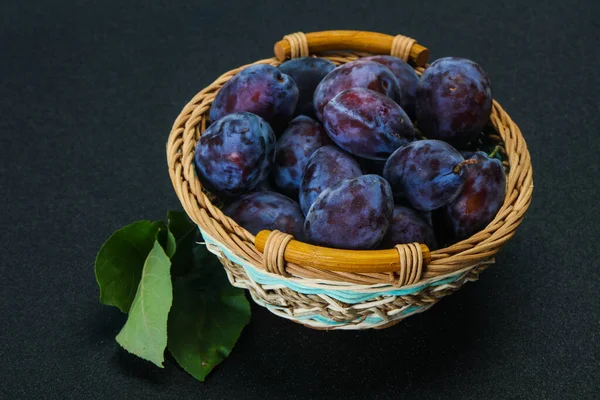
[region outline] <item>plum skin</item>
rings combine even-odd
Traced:
[[[470,142],[478,135],[488,122],[491,114],[492,104],[491,84],[483,69],[476,63],[467,59],[455,57],[445,57],[434,61],[423,73],[417,87],[416,100],[416,119],[420,130],[427,138],[445,140],[456,144],[464,144]]]
[[[303,57],[284,62],[278,67],[281,72],[291,77],[296,84],[299,90],[299,96],[294,115],[304,115],[312,118],[316,117],[313,108],[313,98],[315,90],[318,85],[325,76],[335,68],[335,64],[328,60],[323,58],[311,57]]]
[[[479,151],[470,156],[478,162],[468,167],[467,174],[467,179],[459,196],[443,208],[444,230],[452,241],[463,240],[483,229],[492,221],[504,202],[506,191],[506,175],[502,164],[500,160],[488,157],[486,153]]]
[[[317,245],[343,249],[372,249],[378,246],[388,230],[393,211],[393,198],[389,184],[382,177],[375,175],[363,175],[356,178],[343,180],[328,188],[320,194],[310,208],[304,224],[305,239],[310,243]]]
[[[209,113],[212,124],[228,114],[236,112],[250,112],[259,116],[269,123],[276,134],[280,133],[292,118],[298,100],[299,92],[296,83],[288,76],[282,73],[276,68],[267,64],[258,64],[247,67],[235,75],[221,87],[211,105]]]
[[[224,214],[230,217],[247,230],[254,235],[263,230],[278,230],[293,235],[296,240],[303,240],[303,232],[304,216],[298,204],[291,199],[279,193],[266,191],[255,192],[244,195],[223,210]]]
[[[389,69],[383,65],[374,61],[362,60],[357,60],[339,66],[328,74],[319,84],[316,89],[314,94],[313,103],[315,113],[318,119],[322,121],[324,108],[330,100],[338,94],[345,90],[357,87],[367,88],[381,93],[393,99],[397,99],[399,95],[399,84],[397,79]]]
[[[389,55],[378,55],[361,58],[363,59],[377,62],[389,68],[397,79],[399,83],[399,96],[396,100],[397,102],[411,119],[411,120],[415,120],[415,111],[416,93],[419,77],[414,69],[402,59]]]
[[[381,243],[380,248],[391,248],[398,244],[419,243],[427,245],[430,250],[437,250],[437,243],[433,227],[425,218],[425,217],[409,207],[399,206],[397,204],[394,208],[391,223],[388,231]]]
[[[299,200],[301,208],[305,215],[315,200],[325,189],[342,180],[361,176],[362,172],[359,164],[353,157],[336,146],[332,145],[326,145],[315,151],[308,160],[305,167],[301,178],[299,190]]]
[[[341,148],[359,157],[375,160],[384,160],[398,148],[414,140],[415,130],[409,118],[399,105],[389,98],[373,90],[362,88],[351,88],[336,95],[323,109],[323,124],[332,140]]]
[[[469,166],[458,166],[465,161],[460,153],[447,143],[437,140],[421,140],[412,142],[394,152],[388,159],[384,168],[384,178],[389,182],[397,196],[404,196],[410,203],[412,207],[420,211],[430,211],[441,207],[450,202],[458,196],[466,178],[466,170]]]
[[[287,128],[277,141],[275,153],[275,161],[272,173],[274,181],[279,188],[284,192],[294,198],[298,196],[298,192],[303,171],[306,164],[309,158],[318,148],[332,143],[323,126],[318,122],[306,116],[298,116],[288,124]]]
[[[200,181],[209,191],[222,196],[236,196],[251,190],[265,180],[269,174],[274,160],[275,144],[275,136],[270,126],[261,118],[249,112],[229,114],[207,128],[198,141],[195,148],[194,159],[197,174]]]

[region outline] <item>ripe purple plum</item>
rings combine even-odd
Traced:
[[[332,144],[317,149],[308,160],[305,167],[301,178],[299,190],[299,199],[302,211],[306,215],[313,202],[325,189],[342,180],[350,178],[354,178],[362,175],[360,166],[356,160],[350,155]]]
[[[349,62],[336,68],[327,75],[319,84],[314,94],[313,104],[315,113],[320,121],[323,117],[323,110],[327,103],[339,93],[345,90],[357,87],[367,88],[376,91],[394,99],[399,98],[399,83],[389,68],[373,61],[363,60],[356,60],[358,61]]]
[[[263,230],[278,230],[292,235],[298,240],[304,240],[303,232],[304,216],[298,204],[291,199],[279,193],[265,191],[263,192],[255,192],[244,195],[236,201],[224,209],[224,213],[254,235]]]
[[[304,225],[305,238],[310,243],[322,246],[347,249],[372,249],[378,246],[388,230],[393,212],[393,199],[390,186],[384,179],[376,175],[364,175],[356,178],[343,180],[323,191],[309,209]]]
[[[224,196],[236,196],[253,189],[269,175],[274,160],[275,146],[275,136],[270,126],[261,118],[251,113],[243,112],[227,115],[208,127],[198,141],[195,150],[194,158],[197,172],[200,181],[211,192]]]
[[[407,63],[402,59],[389,55],[378,55],[374,56],[366,57],[362,60],[370,60],[384,65],[390,69],[399,82],[399,96],[397,100],[398,103],[413,121],[415,118],[415,102],[417,86],[419,81],[419,78],[415,70]]]
[[[432,225],[425,219],[423,215],[408,207],[400,206],[394,206],[393,215],[390,227],[381,244],[380,247],[384,249],[393,247],[397,244],[419,243],[426,244],[431,251],[437,249],[437,243]]]
[[[375,160],[386,160],[390,154],[400,147],[414,140],[415,132],[413,125],[409,118],[399,105],[391,99],[382,94],[372,90],[363,88],[351,88],[338,94],[324,107],[322,119],[324,126],[332,140],[341,148],[359,157]]]
[[[313,98],[315,90],[318,85],[325,76],[336,67],[331,61],[323,58],[309,57],[303,57],[284,62],[278,67],[281,72],[291,77],[299,88],[299,99],[295,110],[294,115],[305,115],[311,117],[315,117],[313,106]]]
[[[292,118],[298,99],[299,93],[298,88],[294,80],[273,66],[265,64],[259,64],[247,67],[234,76],[221,87],[210,108],[210,119],[212,123],[229,114],[236,112],[251,112],[266,120],[277,134],[281,132]]]
[[[506,175],[502,163],[497,159],[488,157],[486,153],[479,151],[470,156],[478,162],[467,169],[467,179],[459,196],[441,210],[444,222],[444,230],[453,241],[463,240],[483,229],[491,222],[504,202],[506,191]]]
[[[416,99],[416,119],[420,130],[427,138],[443,140],[456,144],[464,144],[473,140],[481,131],[489,121],[492,107],[492,94],[490,81],[481,67],[476,63],[467,59],[455,57],[446,57],[434,61],[425,71],[422,75],[417,88]]]
[[[442,141],[436,140],[421,140],[412,142],[393,153],[388,159],[384,168],[384,176],[392,187],[395,193],[402,193],[410,203],[412,207],[420,211],[430,211],[441,207],[455,199],[460,193],[466,179],[468,164],[473,161],[465,161],[461,154],[450,145]]]
[[[310,156],[319,148],[325,145],[332,143],[323,126],[318,122],[306,116],[298,116],[288,124],[287,128],[276,143],[275,160],[272,173],[275,183],[287,194],[294,198],[298,196],[300,181],[304,168]]]

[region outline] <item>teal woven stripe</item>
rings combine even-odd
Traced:
[[[306,315],[294,317],[297,321],[308,321],[310,320],[329,325],[333,326],[340,325],[344,325],[348,322],[341,322],[332,320],[322,316],[318,314],[309,314],[311,315]],[[364,322],[374,325],[378,324],[383,322],[383,318],[377,315],[373,315],[365,318]],[[412,306],[407,308],[400,313],[403,315],[410,314],[416,312],[422,308],[421,306]],[[268,309],[272,309],[281,310],[285,308],[279,307],[272,305],[268,304],[261,300],[257,300],[260,304]]]
[[[327,290],[305,286],[299,283],[272,277],[262,273],[244,260],[221,245],[200,229],[205,242],[218,247],[228,259],[243,266],[251,278],[258,283],[262,285],[283,285],[297,292],[305,294],[322,294],[349,304],[358,304],[380,296],[395,296],[412,294],[420,291],[424,288],[430,286],[437,286],[456,281],[461,275],[457,275],[425,285],[420,285],[405,289],[392,289],[379,292],[363,293],[359,293],[348,290]]]
[[[296,316],[295,315],[294,319],[300,321],[306,321],[310,320],[329,325],[333,326],[340,325],[344,325],[348,322],[341,322],[332,320],[322,316],[318,314],[306,314],[308,315]],[[376,315],[374,316],[370,316],[365,319],[365,322],[372,324],[377,324],[382,322],[384,320],[380,317]],[[261,305],[269,309],[275,309],[280,310],[284,307],[279,307],[268,304],[261,300],[260,301]]]

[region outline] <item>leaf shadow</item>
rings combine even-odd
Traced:
[[[87,327],[87,332],[89,332],[90,340],[95,343],[115,343],[114,339],[125,323],[127,318],[127,315],[121,312],[115,307],[110,307],[100,304],[99,304],[96,311]]]
[[[127,352],[127,351],[120,347],[118,347],[111,359],[111,363],[127,376],[142,380],[154,384],[164,384],[168,383],[169,375],[164,373],[165,371],[152,363]],[[165,368],[171,368],[174,366],[165,364]]]
[[[104,347],[109,346],[115,349],[110,359],[110,368],[114,368],[120,370],[124,375],[146,381],[151,383],[160,384],[164,383],[168,376],[165,371],[157,367],[153,364],[129,353],[118,345],[115,338],[124,325],[127,319],[127,315],[119,311],[117,308],[100,305],[87,327],[91,341]],[[168,365],[165,362],[165,368],[173,368],[173,365]]]

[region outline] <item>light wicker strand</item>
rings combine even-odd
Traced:
[[[410,54],[412,47],[417,40],[402,35],[398,35],[394,37],[391,48],[390,54],[403,60],[408,62]]]
[[[274,230],[267,238],[263,255],[263,266],[267,272],[274,273],[284,276],[289,276],[285,269],[285,261],[284,259],[285,249],[288,243],[293,240],[293,236],[276,230]]]
[[[284,36],[283,39],[288,41],[290,45],[290,51],[291,59],[302,57],[309,57],[309,50],[307,38],[303,32],[298,32],[290,34]]]
[[[395,247],[399,254],[400,268],[398,272],[398,278],[394,285],[399,287],[416,283],[421,279],[422,271],[422,265],[423,261],[421,248],[419,244],[412,243],[410,244],[404,244],[396,245]]]

